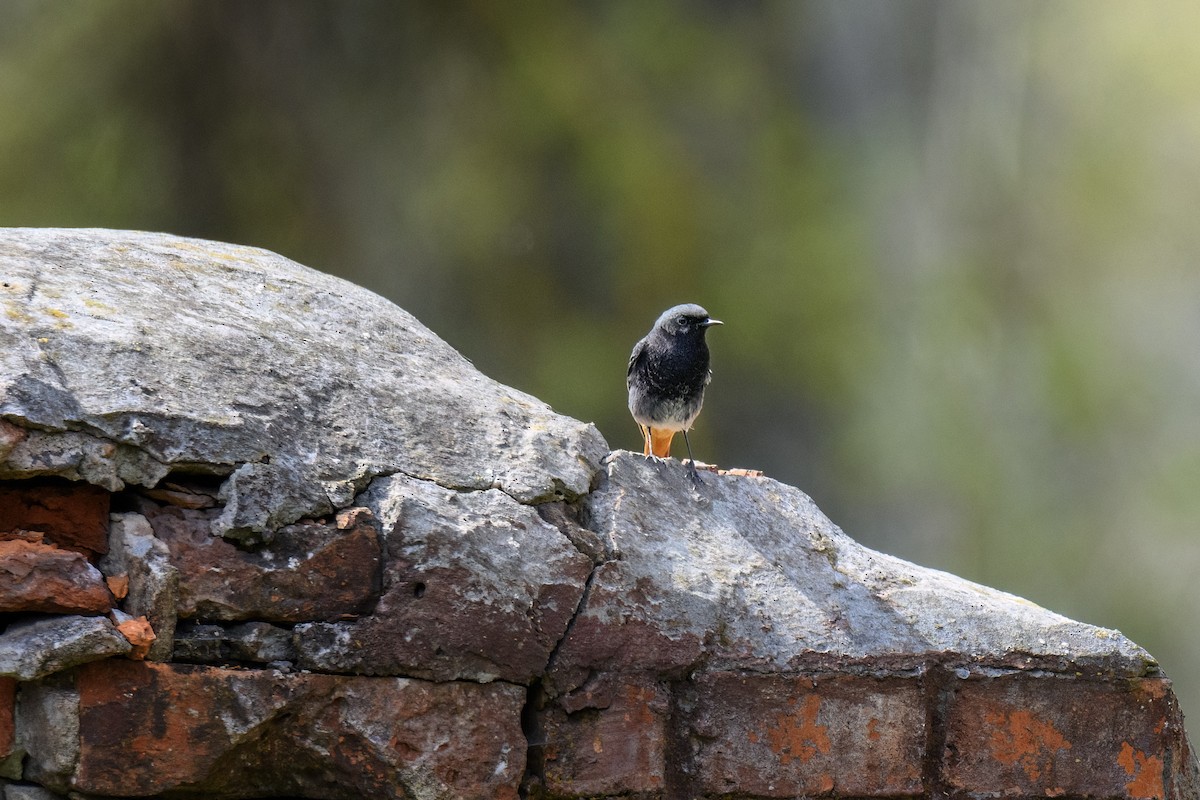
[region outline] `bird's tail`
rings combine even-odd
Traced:
[[[670,455],[670,451],[673,438],[676,432],[669,430],[650,428],[650,435],[651,453],[655,456],[667,459]]]

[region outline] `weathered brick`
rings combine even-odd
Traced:
[[[335,525],[305,522],[287,526],[278,531],[270,544],[251,552],[241,550],[228,541],[211,533],[212,512],[174,508],[148,509],[146,514],[158,538],[167,543],[171,564],[179,571],[178,617],[228,621],[254,619],[272,622],[294,622],[335,619],[368,611],[380,588],[380,547],[374,517],[365,509],[351,509],[339,514]]]
[[[50,541],[63,547],[81,552],[88,556],[101,555],[107,552],[108,522],[111,494],[103,488],[84,483],[65,483],[61,481],[29,480],[0,483],[0,531],[26,530],[43,532]]]
[[[525,743],[519,724],[525,690],[512,684],[436,683],[405,679],[279,673],[271,670],[242,670],[115,660],[88,665],[78,672],[76,683],[79,701],[79,758],[71,784],[78,791],[103,795],[148,796],[186,785],[191,793],[213,799],[286,794],[340,800],[425,796],[515,800],[525,761]]]
[[[785,798],[828,794],[858,797],[901,797],[921,794],[926,737],[926,713],[920,681],[914,677],[881,678],[835,675],[804,677],[715,673],[698,679],[684,704],[695,707],[691,719],[692,767],[703,796],[724,796],[728,793]]]
[[[100,614],[110,611],[114,600],[101,573],[80,553],[49,545],[16,539],[0,542],[0,612],[38,612]]]
[[[1187,765],[1174,763],[1181,746],[1186,750],[1181,714],[1165,677],[1116,682],[1090,681],[1078,676],[1018,675],[973,679],[959,685],[948,711],[944,779],[951,788],[983,794],[1047,797],[1061,796],[1116,797],[1137,800],[1184,797],[1177,785],[1177,773]]]
[[[12,678],[0,678],[0,760],[12,753],[15,745],[15,721],[14,716],[16,696],[16,680]]]
[[[610,675],[555,701],[545,714],[545,786],[556,797],[590,797],[662,790],[665,784],[666,729],[669,706],[667,688],[652,679]]]

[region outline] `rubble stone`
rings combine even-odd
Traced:
[[[106,617],[59,616],[11,624],[0,636],[0,676],[12,677],[22,681],[33,681],[79,664],[127,653],[131,646]]]
[[[16,734],[19,745],[27,754],[23,778],[66,791],[78,761],[80,744],[79,735],[79,697],[72,684],[56,676],[51,680],[28,684],[21,687],[18,697],[16,720]]]
[[[248,662],[262,664],[281,662],[294,662],[297,658],[290,630],[264,622],[249,622],[227,627],[216,624],[186,624],[176,631],[174,660],[196,663],[209,663]]]
[[[112,606],[114,600],[101,573],[80,553],[53,546],[15,539],[0,542],[0,612],[34,612],[96,614],[106,613]]]
[[[176,623],[179,588],[179,572],[170,562],[170,553],[165,543],[155,537],[154,532],[144,516],[134,513],[112,514],[109,553],[101,562],[101,568],[114,579],[124,575],[128,580],[127,593],[121,603],[122,610],[133,617],[144,617],[155,633],[146,657],[158,661],[168,660],[173,650],[173,636]]]

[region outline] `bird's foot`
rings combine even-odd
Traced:
[[[688,459],[687,463],[688,467],[688,475],[695,488],[701,487],[704,483],[698,471],[697,464],[694,460]],[[710,465],[706,464],[702,467],[709,468]]]

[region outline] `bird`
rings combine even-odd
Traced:
[[[705,337],[708,327],[724,324],[719,320],[713,319],[703,307],[690,303],[672,306],[660,315],[650,332],[634,346],[628,363],[627,380],[629,410],[642,432],[645,456],[668,458],[675,433],[683,433],[693,476],[697,478],[694,460],[687,435],[702,407],[705,389],[711,380],[710,356]]]

